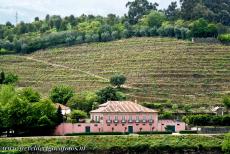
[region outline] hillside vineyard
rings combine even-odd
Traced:
[[[38,90],[46,96],[53,85],[59,84],[67,84],[73,86],[77,92],[90,90],[92,91],[109,85],[108,79],[116,73],[122,73],[127,77],[126,92],[129,98],[134,100],[154,102],[165,102],[170,99],[172,102],[188,104],[207,104],[211,105],[221,103],[221,99],[224,94],[229,93],[230,85],[230,50],[229,46],[209,44],[199,44],[171,38],[132,38],[106,43],[98,43],[86,44],[68,47],[49,49],[24,56],[10,55],[0,57],[0,67],[15,73],[20,77],[19,83],[19,87],[25,87],[30,86]]]

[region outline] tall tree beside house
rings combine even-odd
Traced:
[[[25,88],[19,92],[20,96],[24,99],[28,100],[30,103],[35,103],[40,101],[41,97],[39,93],[31,88],[30,86],[29,88]]]
[[[126,95],[125,97],[124,93],[121,92],[114,88],[110,87],[105,87],[107,88],[104,88],[98,91],[97,94],[99,98],[99,103],[105,103],[107,101],[118,101],[126,99]]]
[[[80,119],[84,119],[87,118],[87,113],[83,111],[79,110],[74,110],[71,112],[71,116],[72,122],[80,122]]]
[[[60,85],[56,86],[51,90],[50,95],[50,99],[55,103],[60,103],[65,105],[70,99],[71,98],[74,96],[74,91],[70,86],[64,85]]]
[[[121,86],[121,85],[125,84],[126,78],[124,75],[117,75],[119,74],[115,75],[110,78],[110,82],[113,86],[117,86],[119,89]]]
[[[92,92],[84,92],[76,94],[67,102],[69,103],[65,104],[72,109],[79,110],[81,110],[87,112],[87,113],[92,110],[92,106],[94,102],[98,102],[99,99],[96,93]]]
[[[57,124],[58,124],[62,123],[64,119],[63,118],[61,107],[59,106],[56,113],[56,116],[57,120],[56,118]]]

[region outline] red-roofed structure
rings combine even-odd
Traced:
[[[133,133],[143,131],[143,132],[158,131],[165,131],[165,127],[168,126],[175,128],[174,132],[175,131],[185,130],[185,124],[178,122],[170,120],[166,121],[158,121],[158,111],[151,109],[145,107],[131,101],[109,101],[105,103],[100,105],[99,108],[90,112],[90,117],[91,123],[81,123],[73,124],[65,123],[59,126],[56,130],[55,135],[63,135],[67,133],[71,133],[94,132],[126,132]]]

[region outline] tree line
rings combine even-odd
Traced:
[[[127,3],[128,13],[120,17],[114,14],[108,14],[106,17],[90,15],[82,15],[78,17],[71,15],[63,18],[57,15],[47,15],[44,20],[40,20],[37,16],[32,23],[24,23],[23,21],[16,25],[9,22],[0,26],[0,53],[6,53],[10,52],[17,53],[30,53],[42,49],[58,45],[59,44],[69,45],[94,42],[103,42],[115,40],[123,38],[148,36],[146,37],[157,36],[162,36],[175,37],[179,39],[189,39],[192,37],[216,37],[220,34],[229,33],[230,19],[230,0],[180,0],[181,6],[179,8],[177,2],[172,2],[167,9],[159,10],[157,3],[151,3],[146,0],[137,0]]]

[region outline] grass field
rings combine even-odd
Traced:
[[[96,90],[109,85],[108,80],[111,76],[117,73],[123,73],[127,78],[127,93],[131,100],[136,99],[140,101],[157,102],[165,102],[168,100],[178,103],[198,105],[203,104],[219,104],[223,95],[230,93],[230,47],[221,45],[199,44],[194,44],[188,41],[178,40],[170,38],[133,38],[129,39],[105,43],[99,43],[85,44],[77,46],[49,49],[24,56],[10,55],[0,56],[0,68],[19,74],[20,80],[18,86],[21,87],[32,86],[46,96],[53,85],[60,84],[67,84],[72,86],[78,91]]]

